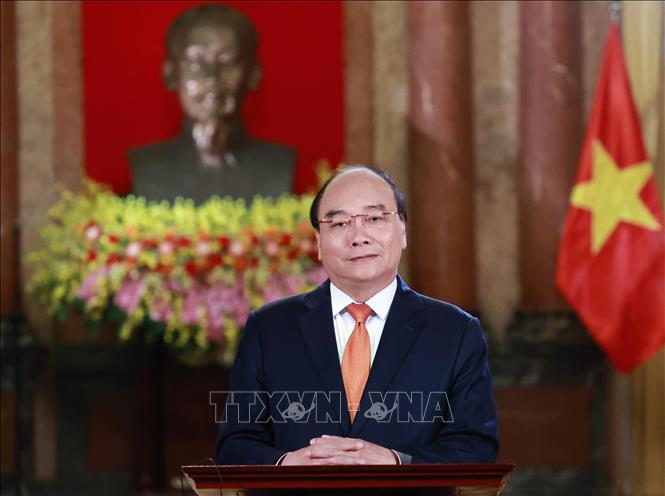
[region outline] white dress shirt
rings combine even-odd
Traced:
[[[367,320],[365,324],[369,335],[370,345],[370,367],[373,363],[388,313],[397,289],[397,282],[394,278],[391,283],[364,303],[372,309],[373,313]],[[355,328],[356,322],[345,308],[350,304],[363,302],[356,302],[331,282],[330,289],[334,328],[339,360],[341,365],[344,350],[349,338]]]

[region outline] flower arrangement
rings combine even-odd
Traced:
[[[46,247],[29,255],[35,270],[28,289],[56,315],[64,319],[71,309],[79,310],[92,330],[106,320],[119,322],[119,339],[129,340],[139,326],[144,329],[148,340],[163,339],[168,346],[190,357],[214,357],[227,365],[232,362],[242,327],[251,310],[281,297],[313,289],[327,277],[318,262],[314,232],[308,222],[308,211],[313,197],[285,195],[277,199],[256,198],[248,207],[243,200],[216,197],[198,207],[192,201],[179,199],[172,204],[148,202],[137,196],[119,197],[95,183],[87,182],[80,195],[63,190],[59,200],[50,211],[51,222],[41,232]]]

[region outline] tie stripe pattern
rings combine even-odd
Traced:
[[[350,304],[345,308],[356,322],[355,327],[345,347],[342,360],[342,372],[351,422],[353,422],[359,407],[361,397],[369,375],[371,354],[369,337],[365,322],[373,312],[367,304]]]

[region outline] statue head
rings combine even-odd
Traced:
[[[247,92],[257,88],[261,78],[261,70],[257,58],[258,34],[248,18],[238,10],[219,4],[204,4],[186,10],[177,17],[168,29],[166,40],[167,57],[164,66],[164,78],[167,88],[178,92],[180,102],[186,116],[194,122],[216,124],[233,119],[238,113],[243,100]]]

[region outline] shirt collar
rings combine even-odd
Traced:
[[[377,293],[365,302],[381,320],[385,320],[395,295],[397,287],[397,280],[395,278],[388,286]],[[357,303],[349,296],[331,282],[330,287],[332,314],[334,317],[350,304]]]

